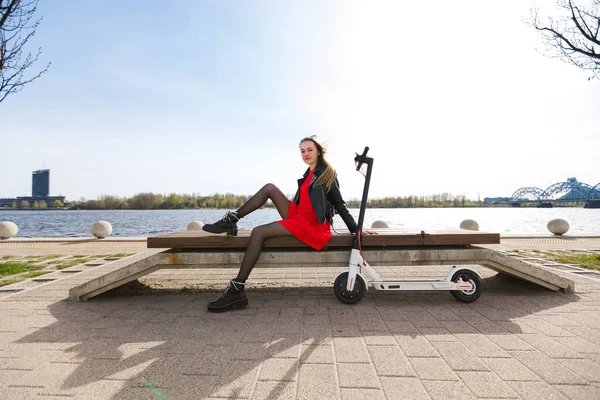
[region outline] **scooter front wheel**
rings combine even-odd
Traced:
[[[366,289],[365,284],[362,278],[358,275],[357,275],[353,290],[348,292],[347,288],[348,276],[348,272],[344,272],[337,277],[334,283],[334,291],[337,298],[341,301],[347,304],[352,304],[356,303],[360,301],[364,295]]]
[[[481,293],[481,281],[478,275],[472,271],[464,269],[458,271],[454,273],[452,277],[452,281],[458,283],[462,278],[462,281],[472,284],[472,289],[459,290],[455,290],[451,291],[452,296],[454,296],[459,301],[467,303],[472,302],[476,300],[480,297]]]

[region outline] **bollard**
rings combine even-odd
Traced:
[[[189,231],[201,231],[204,224],[201,221],[193,220],[187,226],[186,230]]]
[[[0,223],[0,239],[8,239],[16,235],[18,231],[18,226],[14,223],[10,221],[3,221],[1,222]]]
[[[389,228],[388,224],[386,222],[379,220],[377,220],[373,222],[371,228],[377,229],[380,228]]]
[[[91,233],[95,236],[100,239],[104,238],[110,235],[112,231],[112,226],[109,222],[105,221],[96,221],[98,222],[94,223],[91,229]]]
[[[478,223],[474,220],[470,219],[465,219],[467,220],[463,220],[460,224],[460,229],[471,230],[475,231],[479,231],[479,227]]]
[[[563,219],[551,219],[547,224],[547,228],[549,231],[555,235],[562,235],[566,233],[569,229],[569,225],[567,221]]]

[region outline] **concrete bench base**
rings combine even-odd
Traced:
[[[556,291],[562,290],[568,292],[574,292],[574,281],[530,263],[512,258],[502,253],[489,249],[473,247],[468,249],[429,248],[421,249],[391,249],[364,251],[365,257],[372,266],[453,265],[479,265],[544,287]],[[129,264],[116,268],[71,289],[69,293],[69,300],[85,300],[161,269],[202,268],[238,268],[244,255],[244,251],[212,251],[178,252],[169,250],[144,257],[133,258]],[[337,267],[341,269],[348,266],[350,251],[327,251],[323,252],[307,251],[265,251],[261,255],[255,268],[292,267]]]

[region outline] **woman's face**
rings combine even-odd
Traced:
[[[309,140],[307,140],[301,143],[300,149],[302,158],[304,162],[312,167],[312,166],[316,165],[318,158],[318,154],[317,149],[315,143]]]

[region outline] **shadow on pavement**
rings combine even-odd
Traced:
[[[454,350],[456,357],[476,358],[471,350],[473,336],[494,343],[484,335],[509,335],[523,332],[523,323],[514,320],[579,301],[577,294],[556,293],[525,282],[496,275],[483,280],[483,294],[479,300],[470,304],[458,303],[448,292],[382,293],[368,292],[360,303],[350,306],[336,300],[331,288],[260,289],[248,291],[250,305],[247,309],[221,314],[206,313],[206,303],[221,293],[195,290],[172,291],[151,290],[136,282],[85,302],[60,301],[49,306],[50,315],[57,320],[15,341],[20,344],[37,343],[56,350],[51,360],[40,360],[42,368],[23,372],[19,382],[36,382],[48,392],[84,398],[139,399],[194,399],[208,397],[248,398],[252,395],[268,398],[311,396],[302,389],[336,363],[373,363],[378,373],[388,368],[406,368],[407,376],[414,375],[406,357],[435,355]]]

